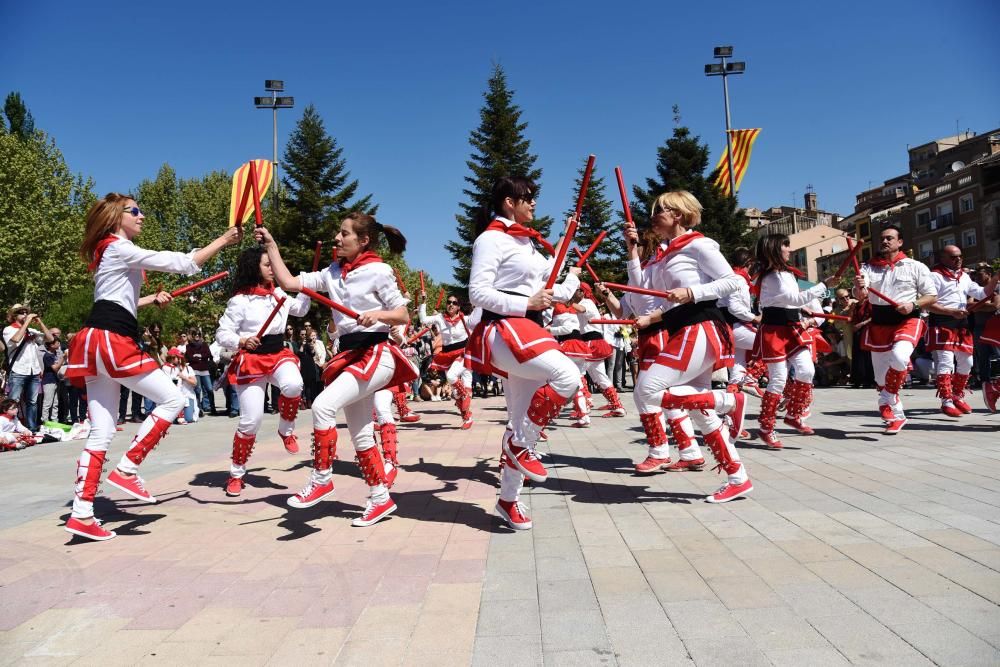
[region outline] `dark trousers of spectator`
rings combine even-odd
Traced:
[[[992,360],[1000,360],[1000,349],[984,343],[977,342],[974,348],[974,369],[980,383],[991,379],[991,366]]]
[[[874,377],[874,371],[870,352],[861,349],[861,345],[862,331],[855,331],[852,338],[851,379],[851,385],[855,388],[874,386],[875,382]]]
[[[69,416],[69,385],[60,379],[57,383],[57,419],[59,423],[66,423]]]
[[[119,414],[119,421],[123,423],[126,419],[129,403],[128,399],[130,392],[132,396],[130,416],[133,422],[141,422],[143,418],[142,409],[143,397],[135,392],[131,392],[123,386],[120,389]]]
[[[617,389],[624,389],[626,384],[627,366],[627,352],[623,349],[616,348],[613,357],[613,370],[609,375],[613,383]]]
[[[75,387],[71,385],[68,389],[68,405],[69,417],[74,424],[83,421],[87,415],[87,408],[84,390]]]
[[[38,420],[40,408],[41,377],[36,375],[25,375],[10,373],[8,377],[7,390],[9,398],[21,403],[20,412],[22,416],[21,420],[25,427],[37,432],[39,424]]]
[[[280,388],[274,385],[269,385],[270,391],[269,390],[270,395],[271,407],[272,412],[277,413],[278,411],[278,404],[280,393]]]

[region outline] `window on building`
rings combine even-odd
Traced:
[[[953,234],[947,234],[939,238],[939,248],[943,248],[949,245],[955,245],[955,238]]]
[[[923,241],[919,243],[918,249],[919,259],[921,260],[925,260],[930,257],[933,253],[933,241]]]
[[[870,238],[871,233],[870,228],[870,223],[866,221],[859,224],[858,229],[859,236],[863,239]]]
[[[962,248],[970,248],[976,246],[977,241],[976,232],[975,228],[969,230],[965,230],[962,235]]]
[[[806,253],[805,249],[796,250],[792,253],[790,258],[793,266],[800,269],[805,269],[806,263]]]
[[[960,207],[960,212],[965,213],[970,212],[974,210],[974,203],[972,194],[966,194],[961,197],[959,201]]]
[[[931,218],[931,209],[924,209],[916,212],[916,223],[918,229],[926,229],[929,227]]]
[[[953,224],[954,220],[952,203],[950,201],[937,205],[937,227],[939,228]]]

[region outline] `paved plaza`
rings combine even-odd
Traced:
[[[702,501],[723,479],[713,471],[634,476],[630,466],[645,455],[642,433],[627,393],[628,418],[599,419],[587,430],[571,429],[562,418],[543,447],[551,479],[523,494],[536,528],[515,533],[494,518],[497,460],[504,415],[502,399],[474,400],[476,426],[464,432],[450,403],[415,403],[423,423],[400,427],[401,474],[392,493],[400,509],[391,519],[367,529],[350,527],[367,494],[343,431],[334,469],[337,499],[303,511],[285,507],[285,498],[303,485],[308,475],[308,410],[298,420],[303,454],[287,456],[275,434],[276,417],[267,415],[242,498],[224,495],[234,420],[214,417],[192,426],[176,426],[142,468],[157,505],[143,505],[104,485],[96,511],[120,537],[98,544],[63,532],[80,442],[58,443],[0,455],[0,664],[180,665],[431,665],[997,665],[1000,655],[1000,415],[989,415],[975,395],[976,413],[957,421],[937,413],[933,389],[904,390],[911,421],[900,436],[882,436],[871,390],[818,389],[812,437],[784,434],[785,451],[771,453],[752,440],[740,448],[756,488],[749,498],[717,506]],[[110,462],[116,462],[136,427],[130,424],[112,445]]]

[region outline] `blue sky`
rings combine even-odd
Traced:
[[[882,2],[797,3],[539,2],[520,5],[474,2],[265,3],[261,2],[69,3],[0,0],[5,37],[0,44],[0,94],[20,90],[40,127],[55,137],[72,170],[94,177],[98,192],[130,189],[167,162],[186,178],[271,155],[271,113],[251,106],[265,78],[283,79],[297,109],[279,112],[279,151],[305,105],[313,102],[343,149],[350,172],[380,205],[380,221],[399,226],[410,239],[407,261],[441,279],[451,279],[450,258],[441,246],[451,237],[467,170],[469,132],[478,124],[482,95],[494,61],[503,64],[543,172],[539,213],[559,216],[574,203],[573,181],[585,155],[593,152],[615,202],[613,167],[620,164],[629,183],[653,174],[656,149],[673,131],[671,106],[679,103],[684,123],[709,144],[715,162],[725,141],[721,81],[702,74],[716,44],[733,44],[748,73],[729,79],[734,127],[763,127],[740,193],[741,205],[762,207],[800,202],[808,183],[818,192],[820,208],[850,214],[856,192],[906,171],[906,147],[969,128],[982,133],[1000,126],[1000,47],[991,30],[1000,18],[1000,6],[989,0]]]

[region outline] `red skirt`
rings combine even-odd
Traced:
[[[494,374],[506,377],[506,373],[492,366],[492,352],[488,343],[489,338],[495,328],[519,363],[524,363],[548,351],[561,349],[559,344],[548,331],[529,319],[518,317],[509,317],[500,320],[478,323],[469,338],[465,353],[466,365],[475,372],[488,375]]]
[[[926,350],[930,352],[943,350],[973,354],[974,350],[974,343],[973,336],[970,330],[966,328],[954,328],[935,326],[930,326],[925,334]]]
[[[367,381],[371,379],[377,367],[382,354],[391,354],[395,361],[394,373],[387,383],[378,389],[391,388],[411,381],[417,377],[417,373],[409,361],[398,347],[384,342],[382,342],[370,347],[340,352],[331,359],[324,368],[322,378],[324,385],[329,385],[343,372],[347,372],[353,375],[360,381]]]
[[[587,342],[580,339],[569,339],[559,343],[560,348],[563,353],[572,359],[579,361],[589,361],[591,358],[591,349]]]
[[[788,357],[803,349],[809,348],[812,352],[815,359],[814,336],[819,333],[814,329],[793,325],[763,324],[759,327],[751,355],[755,358],[759,358],[765,363],[778,363],[786,361]]]
[[[678,370],[685,370],[689,368],[699,330],[703,331],[707,338],[709,348],[707,352],[715,360],[713,370],[732,367],[734,362],[734,355],[731,332],[720,332],[716,323],[712,321],[703,321],[683,328],[672,334],[667,331],[658,332],[662,337],[658,343],[659,349],[654,363]]]
[[[602,338],[588,341],[584,341],[590,346],[590,361],[602,361],[610,357],[614,354],[615,350],[607,341]]]
[[[239,385],[250,384],[273,373],[276,368],[285,363],[293,363],[300,368],[300,362],[297,356],[288,348],[283,348],[279,351],[271,354],[255,354],[240,352],[233,360],[227,370],[228,381],[232,385]]]
[[[980,342],[990,345],[1000,347],[1000,314],[995,314],[988,320],[980,337]]]
[[[107,330],[87,327],[79,331],[70,343],[67,364],[66,376],[76,387],[82,387],[86,377],[97,376],[97,356],[99,352],[105,368],[112,378],[130,377],[147,373],[159,368],[158,362],[147,353],[141,350],[134,339],[111,332]]]
[[[432,361],[428,368],[439,371],[446,372],[456,360],[464,357],[465,347],[447,352],[439,352],[432,357]]]
[[[865,328],[862,336],[861,345],[863,350],[875,352],[885,352],[890,350],[896,342],[903,341],[909,342],[916,346],[926,330],[926,323],[921,318],[908,318],[903,323],[896,325],[871,324]]]

